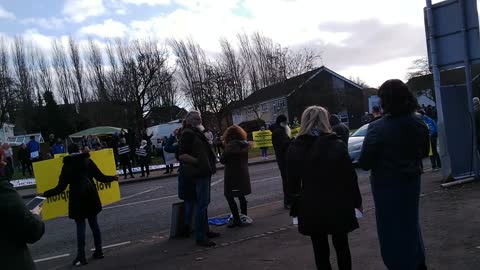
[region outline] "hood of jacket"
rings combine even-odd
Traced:
[[[63,162],[65,166],[67,166],[72,169],[77,170],[87,169],[88,167],[88,161],[90,157],[90,154],[86,153],[82,153],[80,154],[72,154],[65,157],[64,156]]]
[[[337,115],[333,114],[331,116],[330,114],[329,120],[330,124],[332,127],[337,125],[341,123],[340,119]]]
[[[226,144],[226,151],[231,152],[248,152],[249,148],[249,144],[248,141],[244,140],[232,140]]]

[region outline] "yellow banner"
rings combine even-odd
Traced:
[[[42,193],[54,187],[58,184],[58,181],[63,164],[63,158],[57,158],[33,163],[37,189],[37,193]],[[42,215],[43,220],[47,220],[67,215],[68,213],[68,205],[69,187],[65,191],[58,195],[47,199],[43,204]],[[105,150],[95,151],[90,153],[91,157],[103,174],[108,175],[116,175],[116,168],[112,149],[103,149]],[[99,193],[100,198],[103,205],[111,204],[120,200],[120,190],[118,180],[110,183],[102,183],[95,180],[95,184]]]
[[[254,148],[268,147],[272,147],[272,132],[269,130],[266,130],[262,131],[258,131],[252,132],[253,139],[254,143]]]
[[[297,137],[296,136],[299,132],[300,131],[300,127],[292,129],[291,130],[291,138]]]

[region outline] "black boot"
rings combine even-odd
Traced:
[[[78,257],[77,255],[77,257],[72,263],[73,266],[80,266],[88,264],[88,263],[85,257]]]

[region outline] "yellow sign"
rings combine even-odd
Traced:
[[[48,190],[55,187],[58,183],[59,178],[63,163],[63,158],[56,158],[48,160],[33,163],[37,189],[37,193],[43,193]],[[48,198],[44,203],[42,213],[43,220],[47,220],[67,215],[68,213],[68,207],[69,187],[59,195]],[[108,175],[116,175],[116,168],[112,149],[103,149],[105,150],[95,151],[90,153],[91,157],[103,174]],[[103,205],[111,204],[120,200],[120,190],[118,180],[110,183],[102,183],[95,180],[95,184],[97,188],[102,204]]]
[[[299,132],[300,131],[300,127],[292,129],[291,130],[291,136],[289,137],[293,138],[296,137],[296,136]]]
[[[260,131],[252,132],[254,144],[254,148],[270,147],[274,146],[272,144],[272,132],[269,130],[263,130],[265,131]]]

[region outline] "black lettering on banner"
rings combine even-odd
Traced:
[[[111,189],[111,183],[106,183],[96,182],[97,190],[97,191],[101,191],[102,189],[102,191],[107,189]]]

